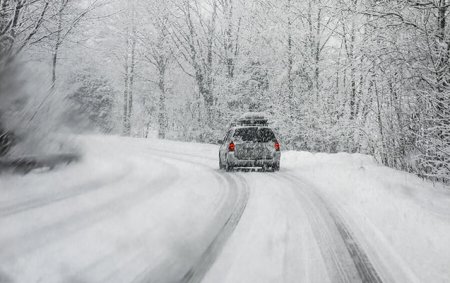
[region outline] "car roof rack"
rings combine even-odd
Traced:
[[[243,126],[267,126],[268,124],[268,120],[266,116],[262,113],[256,112],[249,112],[244,114],[237,120],[236,125]]]

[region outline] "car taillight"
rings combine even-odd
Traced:
[[[276,151],[280,151],[280,145],[278,141],[275,141],[275,142],[274,146]]]
[[[235,148],[235,146],[233,142],[230,142],[229,147],[228,148],[230,152],[234,152]]]

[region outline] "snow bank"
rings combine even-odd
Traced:
[[[283,152],[282,163],[286,173],[291,173],[303,180],[306,185],[313,186],[329,203],[333,205],[341,212],[355,234],[359,235],[358,239],[366,239],[364,245],[373,256],[379,259],[377,265],[392,274],[391,280],[398,281],[402,278],[410,282],[450,282],[450,187],[423,180],[412,174],[388,168],[379,164],[371,157],[366,155],[341,153],[335,154],[315,154],[304,152]]]
[[[302,152],[294,151],[284,151],[283,154],[283,161],[290,166],[298,166],[314,164],[326,163],[332,165],[355,166],[373,165],[373,166],[377,165],[376,160],[372,156],[361,154],[338,153],[334,154],[320,153],[313,153],[301,151]]]

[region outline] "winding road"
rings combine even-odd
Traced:
[[[367,253],[347,221],[345,213],[306,182],[285,168],[276,173],[250,172],[225,172],[218,170],[215,146],[197,147],[180,143],[149,142],[144,140],[135,141],[121,138],[89,137],[84,159],[78,164],[45,173],[32,173],[19,180],[12,178],[0,204],[0,227],[9,227],[0,231],[0,282],[377,282],[390,281],[378,264]],[[13,191],[15,187],[21,187],[23,192]]]

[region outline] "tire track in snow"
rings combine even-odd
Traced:
[[[333,281],[340,282],[358,282],[379,283],[383,282],[381,278],[370,261],[368,257],[356,240],[352,233],[334,207],[327,203],[317,192],[305,187],[305,183],[301,181],[298,177],[287,174],[276,177],[280,179],[286,178],[294,187],[295,191],[303,205],[307,207],[305,210],[313,223],[312,228],[318,240],[323,257],[327,261],[327,265],[330,269]],[[345,265],[344,259],[349,257],[355,268]],[[354,274],[354,269],[356,269],[357,274]],[[346,252],[341,251],[345,247]],[[337,235],[341,240],[336,239]]]
[[[237,226],[245,210],[249,197],[249,189],[248,185],[242,177],[241,177],[239,181],[241,185],[240,187],[237,182],[229,180],[229,184],[233,190],[234,194],[236,194],[233,208],[230,214],[221,228],[207,248],[203,253],[200,258],[184,276],[180,282],[187,283],[201,282],[201,281],[213,264]]]
[[[220,174],[216,168],[194,161],[193,158],[202,160],[206,159],[213,160],[202,156],[198,156],[193,154],[165,151],[150,148],[149,150],[162,157],[191,164],[202,167],[211,172],[220,184],[225,184],[229,191],[228,196],[221,208],[217,213],[216,219],[222,220],[222,224],[217,232],[201,254],[197,257],[186,272],[176,279],[168,282],[192,283],[201,281],[220,254],[223,248],[237,226],[245,210],[250,194],[250,190],[248,185],[243,177],[237,174],[229,173]],[[155,282],[151,270],[147,269],[137,276],[133,282]]]

